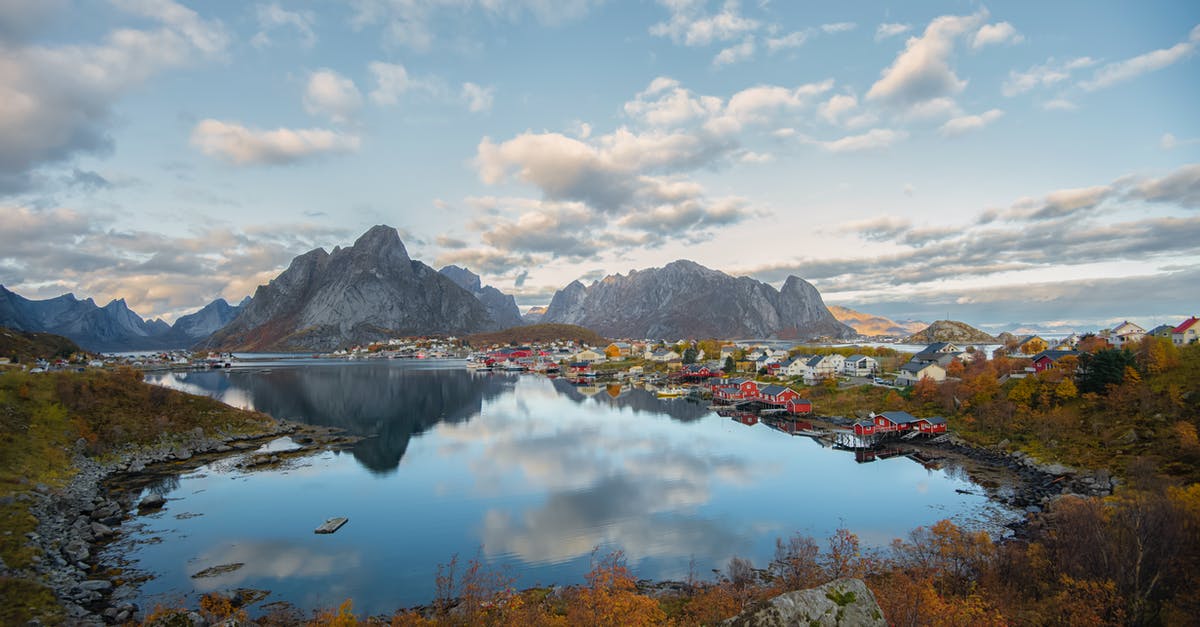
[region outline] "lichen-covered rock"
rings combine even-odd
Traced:
[[[796,625],[811,626],[874,626],[885,627],[887,623],[873,594],[861,579],[839,579],[815,588],[782,594],[768,601],[765,606],[751,609],[736,617],[727,620],[722,624],[734,627],[779,627]]]

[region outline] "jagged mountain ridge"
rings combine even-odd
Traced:
[[[528,325],[540,323],[547,310],[547,306],[533,306],[521,316],[523,323]]]
[[[609,337],[628,337],[676,339],[697,337],[806,339],[820,337],[849,338],[855,335],[854,330],[836,320],[825,306],[818,291],[810,284],[795,276],[789,276],[780,290],[749,277],[734,277],[687,260],[679,260],[662,267],[608,276],[587,286],[576,280],[556,293],[541,322],[575,324],[589,328]]]
[[[27,332],[50,333],[67,337],[83,348],[97,352],[113,352],[137,350],[159,350],[188,348],[214,330],[213,325],[226,323],[236,315],[240,307],[231,307],[221,298],[196,312],[179,318],[173,326],[160,319],[145,320],[129,308],[124,299],[116,299],[101,308],[90,298],[80,300],[70,293],[44,300],[30,300],[0,286],[0,326]]]
[[[869,336],[881,335],[898,336],[903,336],[915,333],[927,327],[928,323],[912,320],[896,321],[886,317],[854,310],[846,307],[831,305],[828,309],[838,320],[854,328],[860,335]]]
[[[447,265],[438,272],[449,278],[461,287],[471,293],[486,307],[490,317],[501,330],[522,325],[523,321],[519,310],[513,297],[504,293],[492,286],[482,286],[480,277],[469,270],[455,265]]]
[[[461,334],[497,328],[480,299],[420,261],[412,260],[394,228],[378,224],[363,234],[350,248],[335,248],[331,254],[320,247],[295,258],[287,269],[266,285],[258,287],[250,304],[232,322],[205,341],[201,346],[229,350],[264,351],[301,351],[326,350],[387,339],[398,335]]]

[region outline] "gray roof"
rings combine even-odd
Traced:
[[[938,417],[927,418],[923,420],[925,420],[929,423],[933,425],[944,424],[947,422],[945,418],[940,416]]]
[[[901,424],[913,422],[917,419],[907,412],[900,411],[881,412],[879,415],[883,416],[895,424]]]
[[[868,357],[864,355],[860,354],[855,354],[846,358],[846,361],[858,361]]]
[[[788,388],[782,386],[776,385],[769,385],[764,387],[759,390],[760,395],[771,396],[775,396],[785,392]]]

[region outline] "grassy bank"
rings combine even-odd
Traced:
[[[115,372],[58,373],[30,374],[13,370],[0,375],[0,558],[9,569],[22,570],[32,567],[37,552],[26,543],[26,534],[35,531],[37,524],[22,494],[44,485],[46,490],[62,487],[75,472],[71,459],[75,451],[104,460],[127,448],[155,444],[199,427],[213,435],[219,430],[227,434],[254,433],[275,422],[264,414],[239,410],[208,398],[189,395],[143,383],[140,372],[128,369]],[[53,595],[36,580],[0,577],[0,624],[19,624],[37,615],[52,615]]]

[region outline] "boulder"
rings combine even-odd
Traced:
[[[815,588],[782,594],[766,602],[764,606],[753,608],[721,623],[729,626],[780,627],[794,625],[848,625],[885,627],[887,623],[873,594],[861,579],[838,579]]]
[[[162,495],[151,493],[141,500],[138,505],[138,509],[141,510],[157,509],[162,507],[166,504],[166,499]]]

